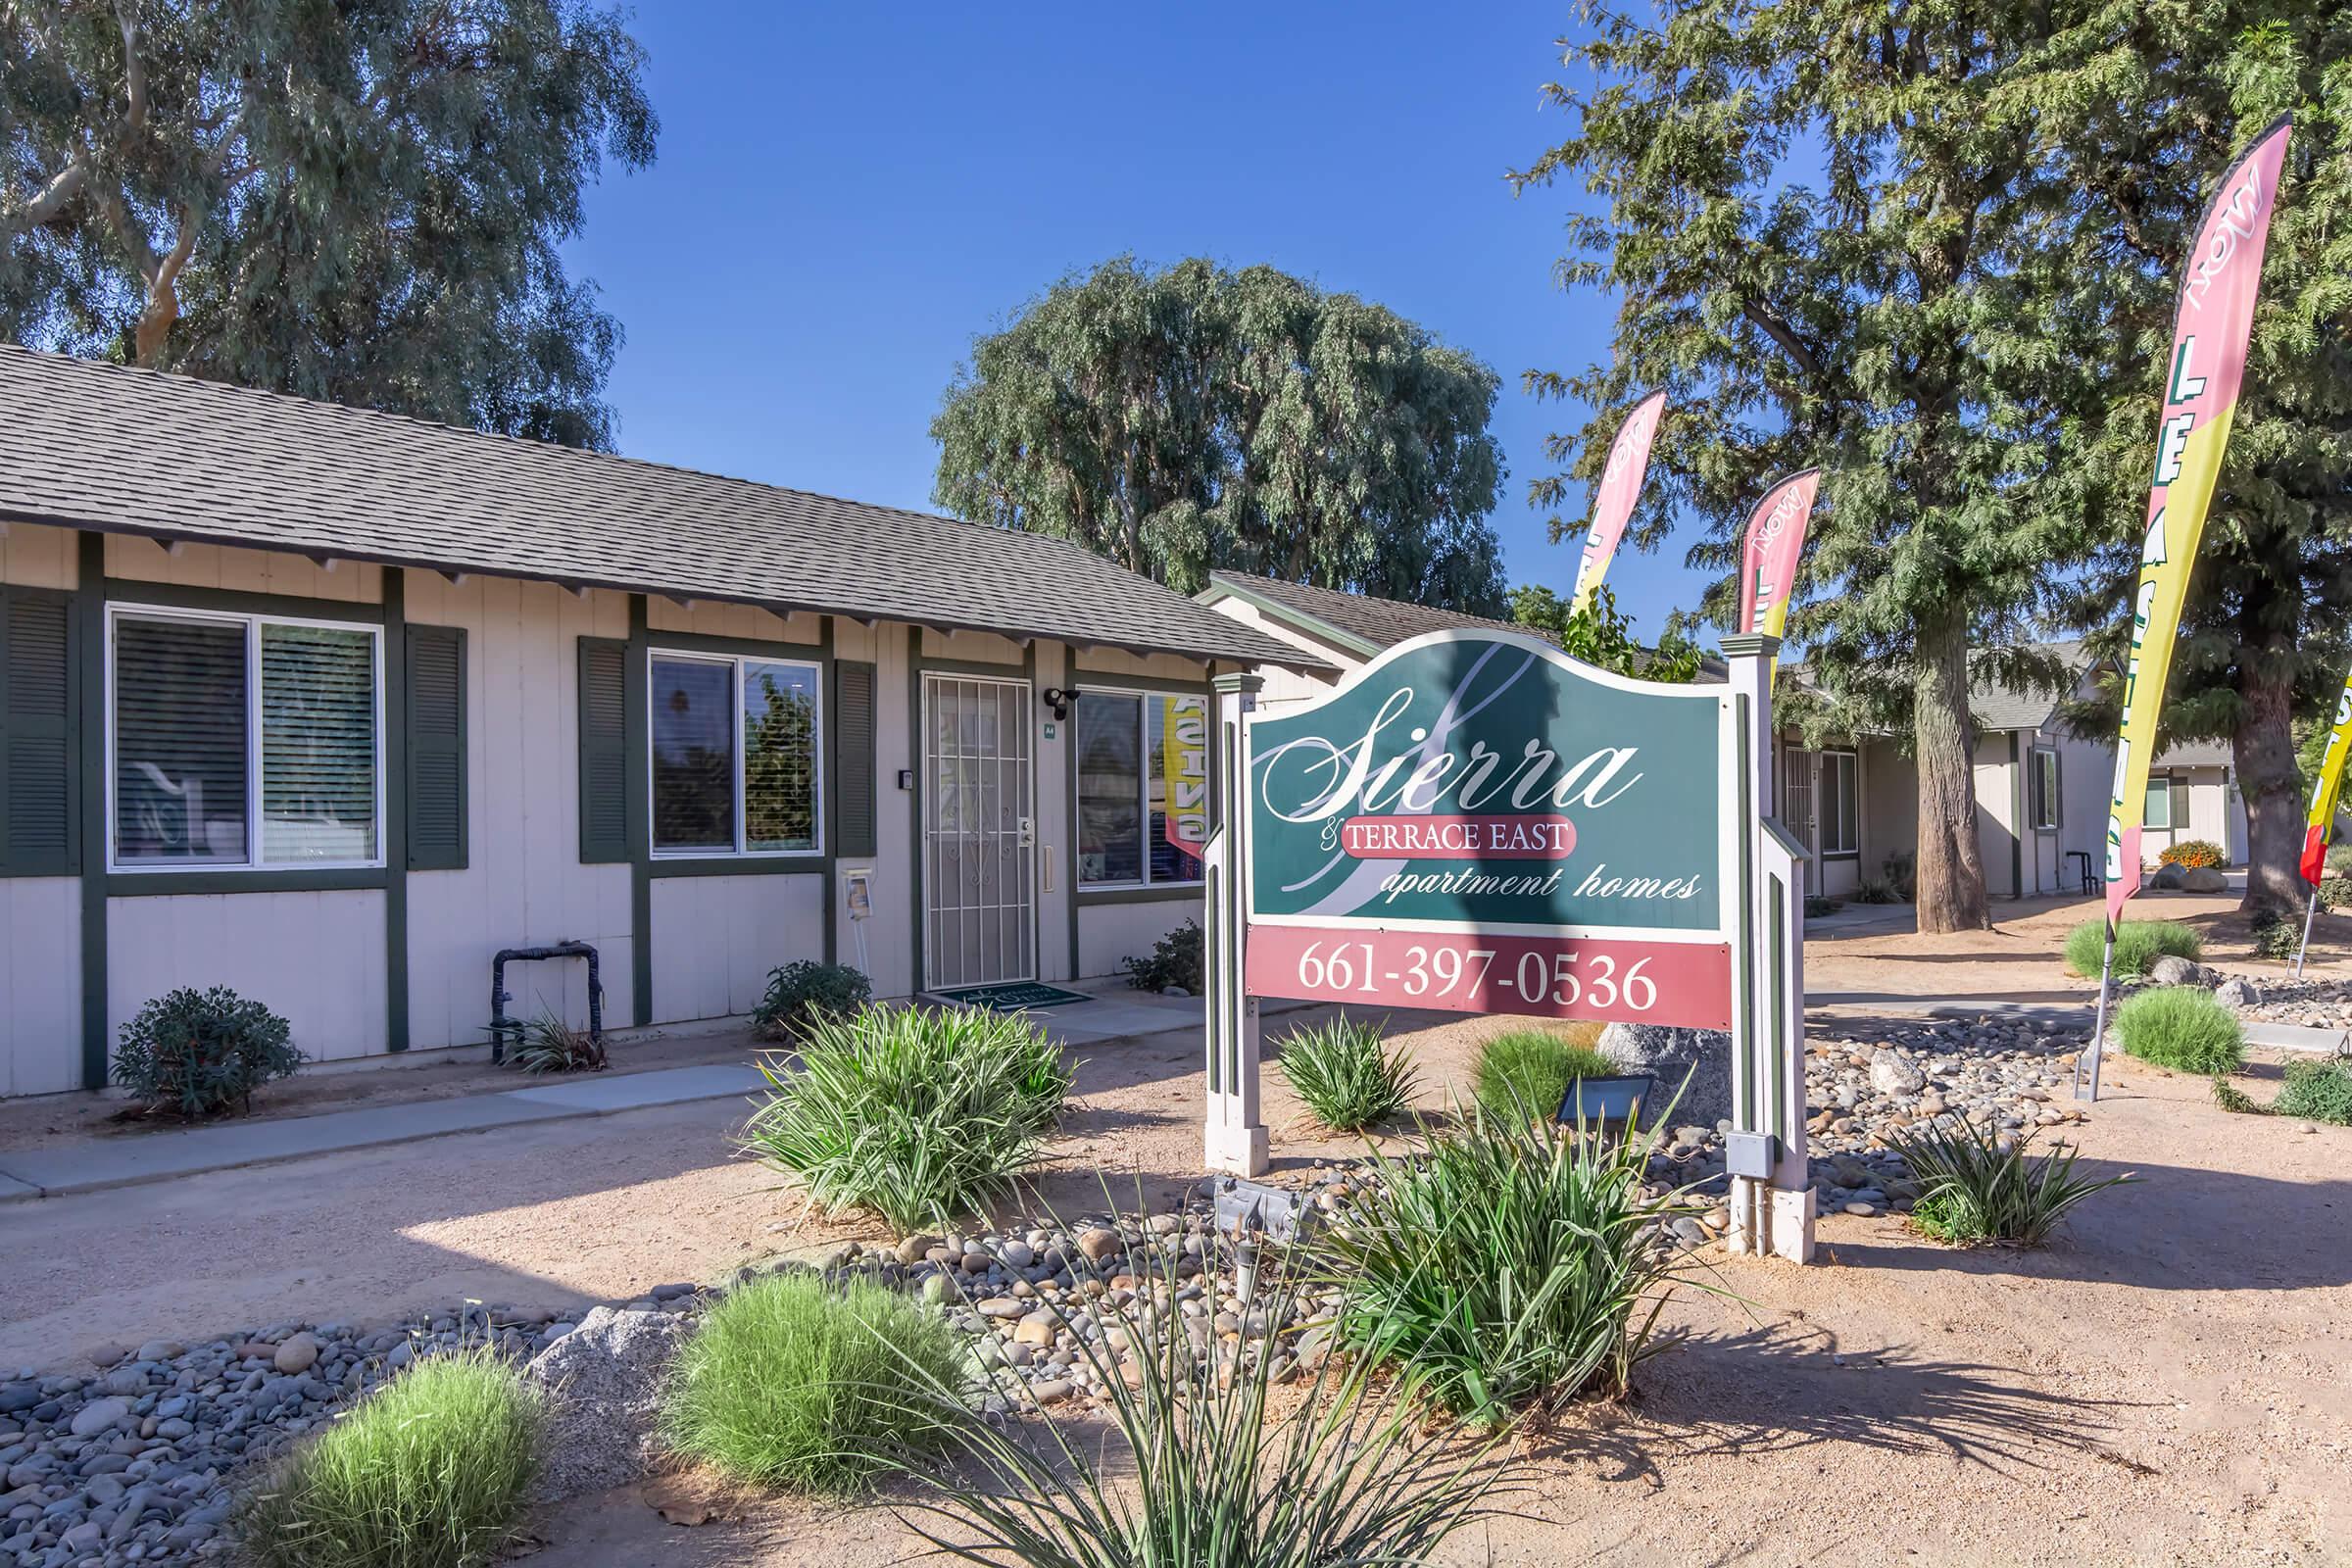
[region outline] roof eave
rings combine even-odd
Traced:
[[[1195,596],[1198,603],[1212,605],[1227,597],[1240,599],[1266,613],[1367,659],[1376,658],[1385,650],[1383,646],[1335,624],[1230,580],[1212,576],[1210,585]],[[1318,661],[1316,667],[1335,667]]]

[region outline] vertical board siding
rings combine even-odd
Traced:
[[[189,543],[180,545],[175,555],[159,542],[130,535],[107,535],[104,543],[107,576],[226,591],[291,595],[349,604],[372,604],[381,602],[381,567],[367,564],[338,561],[331,571],[304,556],[289,553]]]
[[[0,879],[0,1097],[64,1092],[81,1087],[80,929],[81,884],[78,878]]]
[[[108,900],[108,1036],[111,1043],[145,1003],[176,987],[229,986],[290,1020],[295,1045],[312,1058],[333,1060],[377,1054],[386,1050],[384,896],[379,889],[330,892],[143,896]]]
[[[654,1004],[657,1020],[665,1022],[723,1017],[747,1013],[760,1002],[770,968],[798,959],[823,958],[825,878],[818,875],[752,875],[744,876],[692,876],[658,878],[653,883]]]
[[[1200,921],[1203,915],[1204,902],[1198,897],[1161,902],[1088,905],[1079,910],[1079,973],[1076,978],[1095,978],[1123,973],[1122,959],[1129,956],[1149,956],[1155,942],[1188,920]]]
[[[488,1020],[491,959],[499,949],[581,939],[598,947],[610,1027],[632,1024],[628,980],[633,959],[628,865],[580,863],[577,760],[578,637],[626,638],[627,595],[597,590],[584,601],[554,585],[470,577],[456,586],[435,573],[409,573],[406,613],[412,621],[466,629],[467,863],[463,869],[416,871],[409,877],[411,1039],[416,1050],[480,1042]],[[509,976],[517,1011],[555,1010],[576,1026],[587,1023],[585,965],[569,962],[522,966]]]
[[[28,587],[71,589],[76,585],[77,533],[74,530],[22,523],[8,523],[5,535],[0,535],[0,582]]]

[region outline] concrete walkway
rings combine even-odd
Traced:
[[[763,1081],[749,1065],[706,1065],[586,1078],[489,1094],[386,1105],[270,1121],[232,1122],[181,1131],[113,1138],[22,1152],[0,1151],[0,1201],[74,1194],[526,1123],[563,1120],[756,1093]]]

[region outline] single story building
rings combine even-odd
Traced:
[[[0,347],[0,1095],[99,1086],[121,1024],[165,990],[225,984],[288,1016],[302,1050],[331,1059],[483,1040],[495,953],[578,939],[596,946],[614,1026],[741,1015],[759,1003],[770,967],[804,956],[858,963],[883,996],[1107,974],[1199,909],[1212,682],[1262,667],[1319,670],[1323,662],[1058,540],[176,376]],[[584,965],[551,961],[509,971],[514,1012],[586,1020]]]

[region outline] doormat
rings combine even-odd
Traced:
[[[928,994],[955,1004],[1009,1012],[1035,1007],[1052,1007],[1095,1000],[1084,995],[1040,982],[1023,981],[931,990]]]

